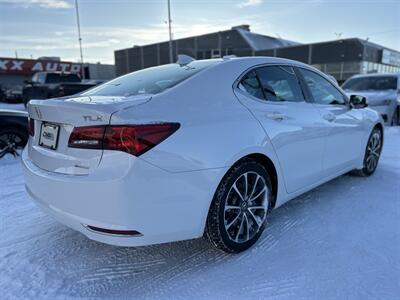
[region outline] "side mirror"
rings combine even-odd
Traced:
[[[368,106],[368,105],[366,97],[358,95],[352,95],[350,96],[350,100],[349,102],[350,108],[358,109],[360,108],[364,108]]]
[[[34,83],[30,80],[24,80],[24,83],[27,84],[32,84]]]

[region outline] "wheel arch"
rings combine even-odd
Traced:
[[[252,159],[256,161],[262,165],[267,171],[270,176],[272,186],[272,190],[273,198],[271,208],[275,207],[278,191],[278,176],[276,168],[273,162],[269,157],[264,154],[258,153],[254,153],[246,156],[240,159],[238,162],[242,160],[247,158]]]
[[[383,144],[384,140],[384,126],[380,123],[376,123],[373,128],[372,130],[376,128],[380,130],[381,131],[382,141]]]

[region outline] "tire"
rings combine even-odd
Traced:
[[[23,148],[26,144],[28,139],[28,135],[27,131],[19,127],[6,127],[0,129],[0,159],[7,154],[11,154],[15,156],[19,156],[17,150]]]
[[[399,110],[400,112],[400,107],[396,107],[393,114],[391,122],[391,126],[393,126],[400,125],[400,115],[398,114],[400,114]]]
[[[353,174],[364,177],[368,177],[374,173],[378,165],[381,152],[383,139],[382,138],[383,134],[381,130],[375,127],[372,131],[369,137],[365,152],[363,163],[363,169],[353,171]]]
[[[248,249],[259,239],[265,227],[266,218],[271,208],[272,192],[270,176],[264,167],[253,159],[243,159],[233,166],[224,177],[218,187],[212,201],[207,219],[205,234],[209,241],[217,248],[229,253],[238,253]],[[247,192],[246,189],[246,181],[247,183]]]

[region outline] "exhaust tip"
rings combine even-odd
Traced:
[[[119,230],[103,228],[93,226],[89,225],[85,225],[85,227],[92,231],[99,233],[107,234],[111,235],[122,236],[129,236],[134,237],[141,236],[143,235],[139,232],[135,230]]]

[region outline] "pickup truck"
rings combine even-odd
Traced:
[[[23,89],[22,93],[23,101],[26,107],[28,102],[32,99],[44,99],[60,97],[71,95],[79,93],[96,85],[95,83],[82,83],[80,78],[78,74],[62,72],[39,72],[34,74],[31,80],[25,82],[26,84]]]

